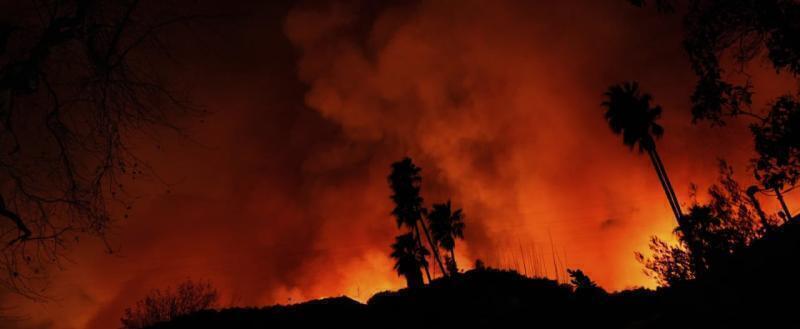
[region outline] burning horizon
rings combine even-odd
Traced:
[[[602,94],[609,85],[636,78],[664,109],[665,138],[656,142],[681,202],[688,206],[690,183],[698,183],[701,199],[707,186],[716,179],[717,158],[729,160],[743,185],[752,182],[747,165],[753,149],[744,122],[717,129],[691,123],[688,98],[695,79],[682,51],[680,18],[634,8],[623,1],[604,3],[587,1],[553,4],[471,1],[453,3],[392,1],[388,4],[328,4],[310,3],[230,4],[224,9],[243,18],[176,32],[178,65],[166,69],[171,79],[190,90],[188,97],[211,112],[206,118],[183,121],[188,138],[167,134],[156,144],[137,140],[138,150],[164,182],[136,183],[137,201],[129,218],[119,222],[110,240],[116,252],[108,256],[98,241],[84,240],[71,251],[64,271],[55,271],[49,292],[58,299],[43,305],[0,294],[0,301],[22,305],[10,311],[30,317],[23,328],[105,328],[116,325],[123,310],[154,288],[172,287],[185,278],[210,280],[223,294],[223,304],[256,306],[341,295],[364,301],[377,291],[401,288],[405,282],[393,272],[388,246],[399,232],[390,213],[392,207],[386,178],[392,162],[409,155],[422,169],[425,205],[451,200],[466,213],[465,239],[455,244],[459,267],[469,269],[477,258],[492,266],[511,264],[510,255],[537,248],[549,263],[553,244],[562,267],[580,268],[607,290],[656,285],[634,258],[634,251],[646,251],[650,235],[667,238],[676,224],[647,156],[629,150],[608,128],[602,117]],[[768,74],[753,77],[776,88],[756,95],[761,98],[786,88],[786,83]],[[219,5],[202,4],[202,8],[214,13]]]

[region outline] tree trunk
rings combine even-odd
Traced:
[[[769,232],[772,228],[770,224],[767,219],[766,215],[763,210],[760,203],[754,194],[759,190],[756,186],[752,186],[747,190],[747,194],[756,211],[757,215],[758,215],[765,233]]]
[[[785,216],[785,220],[788,221],[792,220],[793,218],[785,201],[782,194],[778,188],[774,188],[774,190],[783,210]]]
[[[665,183],[667,187],[676,211],[678,215],[678,218],[682,218],[682,210],[680,204],[669,179],[667,172],[660,157],[657,152],[655,146],[653,148],[653,154],[659,166],[661,173],[663,176]]]
[[[416,270],[411,273],[406,273],[405,275],[407,283],[407,287],[411,289],[421,288],[424,284],[422,274],[418,267]]]
[[[678,202],[672,189],[671,184],[666,174],[666,172],[654,146],[647,150],[649,155],[658,175],[660,182],[668,200],[680,228],[682,228],[682,213]]]
[[[447,273],[441,261],[437,246],[436,245],[431,238],[428,230],[423,220],[418,221],[422,224],[422,227],[428,241],[432,248],[435,260],[438,264],[444,276]]]
[[[454,248],[449,250],[450,255],[453,266],[453,271],[454,269],[455,273],[450,273],[451,275],[456,274],[458,274],[458,269],[454,254]]]
[[[678,223],[678,228],[683,235],[683,239],[689,251],[694,269],[696,277],[703,276],[705,271],[705,266],[700,256],[702,253],[701,247],[694,243],[694,238],[693,234],[686,226],[680,206],[664,167],[654,145],[647,150],[650,156],[669,202]]]
[[[421,241],[418,225],[414,226],[415,233],[415,237],[420,248],[424,248]],[[424,266],[427,278],[429,278],[428,279],[429,284],[432,280],[427,263],[424,264]]]

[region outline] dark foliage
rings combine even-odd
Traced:
[[[214,310],[202,311],[153,326],[160,329],[205,328],[296,328],[300,327],[395,328],[516,327],[522,324],[533,327],[549,328],[771,328],[794,321],[792,300],[800,291],[800,284],[796,279],[800,272],[800,268],[795,260],[800,251],[800,224],[788,223],[727,258],[704,277],[678,286],[652,290],[637,289],[607,294],[596,294],[591,298],[582,297],[570,287],[550,280],[525,278],[515,272],[490,269],[468,271],[460,276],[440,278],[422,289],[407,289],[376,294],[364,305],[345,298],[326,299],[295,305],[260,308]],[[589,278],[579,280],[580,286],[591,287]]]
[[[464,220],[464,212],[460,209],[453,210],[450,199],[445,204],[434,204],[431,211],[427,216],[430,226],[431,233],[434,240],[444,250],[448,251],[450,255],[445,257],[445,263],[447,266],[448,273],[453,274],[459,273],[455,258],[454,252],[456,239],[463,239],[463,231],[465,227]]]
[[[139,301],[131,308],[126,309],[121,319],[122,329],[140,329],[149,327],[158,323],[169,321],[184,315],[191,314],[215,307],[219,297],[218,293],[209,282],[194,282],[189,280],[178,285],[174,291],[169,288],[163,291],[156,289],[143,299]]]
[[[651,238],[649,248],[652,254],[649,258],[638,252],[635,255],[637,260],[644,265],[646,274],[656,279],[659,285],[675,287],[695,279],[695,272],[690,253],[686,249],[683,244],[673,245],[655,236]]]
[[[220,310],[205,310],[175,319],[169,322],[159,323],[148,328],[153,329],[188,328],[196,329],[211,328],[224,329],[303,328],[367,328],[368,319],[367,306],[346,297],[338,297],[312,301],[300,304],[285,306],[280,305],[262,308],[231,308]]]
[[[720,161],[720,174],[718,183],[711,186],[708,190],[710,201],[703,205],[695,200],[688,213],[683,218],[685,223],[674,231],[681,245],[673,246],[655,237],[651,241],[652,258],[646,260],[640,253],[636,257],[643,262],[648,272],[664,285],[676,285],[703,276],[718,264],[723,263],[732,255],[749,245],[765,231],[760,226],[761,221],[753,204],[733,177],[733,170],[726,162]]]
[[[427,253],[421,241],[421,232],[425,234],[426,239],[433,252],[434,259],[443,273],[447,273],[438,251],[436,240],[433,239],[423,218],[427,211],[423,205],[423,199],[420,194],[421,183],[422,178],[420,174],[421,168],[417,167],[409,156],[392,164],[391,167],[391,172],[388,178],[389,185],[393,193],[390,197],[394,202],[395,207],[392,211],[397,223],[398,228],[406,228],[412,232],[414,238],[420,249]],[[429,281],[432,279],[427,262],[421,263],[424,266],[426,275]]]
[[[796,97],[788,96],[782,96],[773,103],[770,111],[764,121],[750,126],[754,136],[755,149],[759,156],[753,162],[756,176],[765,188],[782,190],[787,187],[796,186],[800,177],[800,103]]]
[[[752,86],[748,78],[743,84],[724,80],[725,71],[721,63],[730,58],[735,65],[730,69],[743,74],[747,64],[755,59],[763,56],[771,62],[776,71],[785,71],[794,75],[800,72],[800,14],[800,4],[795,1],[773,0],[690,0],[688,6],[688,12],[684,19],[685,31],[684,46],[698,79],[698,83],[692,96],[693,105],[692,112],[695,120],[708,120],[717,124],[724,124],[725,116],[749,115],[759,117],[749,109],[752,104]]]
[[[661,107],[657,105],[651,107],[652,95],[641,92],[637,82],[628,82],[611,86],[605,93],[605,99],[600,105],[605,108],[604,116],[613,133],[622,136],[623,144],[633,149],[637,144],[639,152],[646,152],[650,158],[677,222],[680,227],[682,221],[682,210],[675,193],[663,163],[656,149],[655,139],[660,138],[664,132],[664,128],[657,123],[662,111]]]
[[[569,269],[567,271],[571,279],[570,283],[575,287],[575,294],[578,299],[582,301],[595,301],[600,299],[606,297],[607,293],[586,275],[582,270],[578,269],[573,270]]]
[[[423,204],[423,199],[420,195],[420,187],[422,179],[420,173],[421,169],[414,164],[411,158],[406,157],[402,160],[392,164],[392,171],[388,178],[389,185],[393,193],[390,198],[394,201],[395,207],[392,212],[396,219],[398,227],[404,227],[414,228],[422,217],[425,211]]]
[[[427,266],[427,262],[426,258],[429,253],[427,249],[420,247],[417,241],[412,233],[408,233],[396,237],[396,241],[392,245],[392,252],[390,256],[395,260],[394,268],[398,275],[406,277],[408,288],[417,288],[423,286],[423,281],[421,268]]]
[[[789,220],[793,216],[782,194],[796,186],[800,172],[800,162],[798,158],[798,123],[800,119],[796,97],[787,95],[776,98],[767,109],[753,108],[752,97],[754,88],[748,66],[759,61],[769,62],[777,73],[788,72],[796,81],[800,67],[800,2],[788,0],[690,0],[672,3],[686,4],[684,47],[698,81],[691,97],[694,122],[706,120],[715,125],[724,125],[727,118],[745,116],[754,120],[751,127],[758,156],[753,161],[756,176],[764,190],[769,190],[777,197],[782,206],[784,219]],[[645,1],[630,0],[635,5],[642,7]]]
[[[655,122],[660,118],[662,110],[660,106],[651,106],[652,96],[646,93],[642,93],[637,82],[628,82],[611,86],[605,94],[606,99],[601,104],[606,110],[604,115],[609,126],[614,133],[622,136],[624,144],[632,149],[637,146],[640,152],[644,152],[653,148],[655,144],[655,138],[660,138],[664,132],[664,128]]]
[[[372,328],[435,328],[516,327],[520,325],[543,328],[767,328],[778,327],[794,321],[792,299],[800,293],[800,283],[796,279],[800,273],[800,267],[794,259],[800,254],[800,224],[792,222],[782,226],[727,258],[702,278],[676,286],[656,290],[636,289],[607,294],[599,293],[584,295],[579,291],[596,287],[587,276],[575,273],[577,289],[545,279],[530,279],[513,272],[487,268],[469,271],[458,276],[441,278],[422,288],[375,294],[365,305],[343,297],[314,301],[296,305],[261,308],[238,308],[202,311],[152,326],[159,329],[208,328],[302,328],[319,327]]]

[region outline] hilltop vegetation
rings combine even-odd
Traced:
[[[800,252],[800,224],[792,222],[781,227],[730,258],[703,278],[682,284],[655,290],[639,289],[610,293],[586,283],[586,278],[573,274],[573,284],[560,284],[553,280],[525,277],[515,272],[488,268],[474,269],[458,275],[437,279],[423,287],[375,294],[365,305],[343,296],[286,306],[281,305],[262,308],[235,308],[201,311],[155,325],[153,329],[216,328],[304,328],[308,327],[393,328],[518,327],[565,328],[729,328],[769,327],[792,320],[792,300],[800,291],[799,272],[795,260]]]

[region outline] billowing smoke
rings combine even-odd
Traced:
[[[688,97],[693,81],[680,47],[680,24],[678,16],[663,16],[629,6],[625,1],[509,2],[453,1],[363,3],[239,4],[226,10],[243,15],[237,22],[216,22],[199,30],[178,31],[178,67],[170,68],[175,80],[192,89],[190,97],[213,113],[200,122],[185,122],[190,139],[168,135],[156,145],[142,143],[141,151],[168,185],[155,182],[146,185],[131,217],[120,224],[111,241],[119,253],[104,255],[96,242],[85,241],[74,251],[66,271],[56,274],[50,292],[61,300],[47,304],[23,304],[17,311],[32,317],[19,325],[59,328],[106,328],[116,326],[122,310],[152,288],[173,285],[185,278],[209,279],[222,291],[225,305],[262,305],[344,294],[364,300],[377,291],[398,288],[404,284],[392,271],[387,247],[399,232],[393,221],[386,178],[391,162],[410,155],[423,170],[423,193],[427,203],[451,201],[466,212],[466,240],[456,243],[457,258],[461,267],[470,267],[478,257],[491,266],[506,265],[535,249],[550,261],[554,248],[562,267],[580,268],[609,290],[654,283],[643,275],[632,254],[646,249],[649,235],[668,235],[675,223],[648,159],[628,150],[606,127],[599,104],[604,90],[613,83],[636,78],[664,108],[665,138],[657,144],[677,191],[685,204],[690,180],[704,185],[714,178],[716,157],[726,157],[743,170],[750,148],[741,126],[715,130],[689,123]]]

